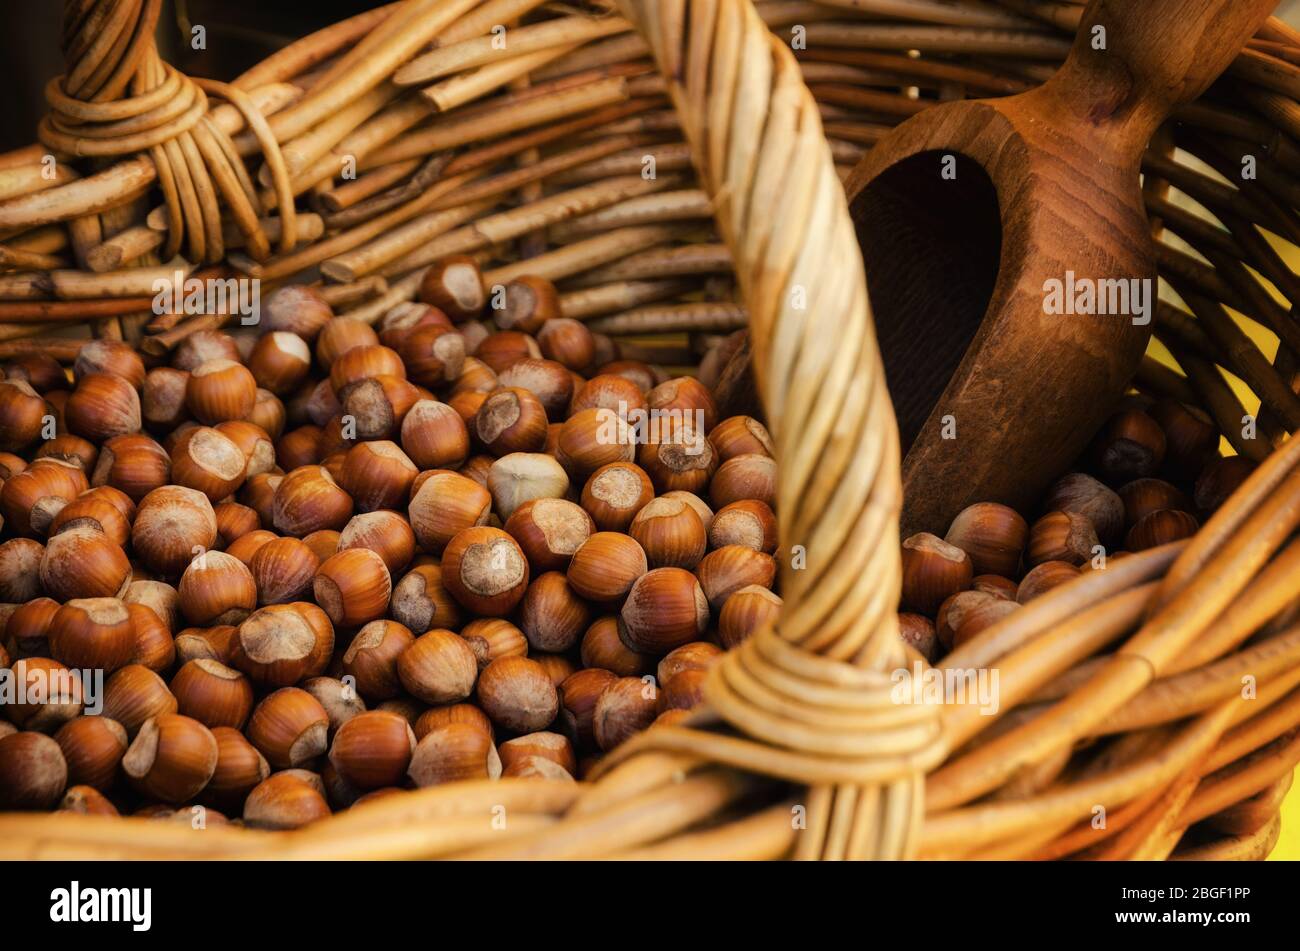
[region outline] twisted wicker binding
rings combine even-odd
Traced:
[[[1186,375],[1147,362],[1136,386],[1206,408],[1241,452],[1264,464],[1193,540],[1127,557],[1037,599],[944,659],[945,669],[997,669],[1001,710],[891,702],[891,672],[913,661],[897,637],[899,445],[871,325],[860,258],[837,179],[886,128],[940,99],[1014,93],[1042,80],[1063,57],[1081,6],[1057,1],[758,3],[742,0],[621,0],[627,19],[576,16],[499,62],[458,46],[541,6],[537,0],[405,0],[346,21],[284,49],[228,86],[189,82],[160,63],[142,33],[156,2],[70,2],[69,76],[53,92],[42,141],[69,154],[92,154],[83,141],[147,143],[148,153],[67,183],[0,202],[1,260],[46,270],[0,273],[0,353],[22,352],[48,321],[87,321],[158,354],[222,318],[142,315],[128,263],[157,264],[182,244],[194,260],[215,261],[212,207],[166,181],[197,169],[181,140],[218,129],[240,157],[263,155],[266,167],[253,179],[212,133],[228,167],[199,151],[246,245],[226,261],[272,285],[318,268],[340,310],[370,323],[414,293],[424,266],[446,253],[479,253],[493,282],[533,271],[562,282],[564,311],[620,338],[628,354],[666,365],[694,363],[697,348],[747,320],[755,379],[779,449],[782,549],[806,551],[806,568],[782,562],[783,616],[712,669],[703,707],[683,726],[653,728],[609,755],[594,782],[577,786],[524,780],[460,784],[385,798],[292,834],[76,816],[0,816],[0,854],[16,857],[380,857],[867,858],[930,857],[1250,858],[1265,855],[1278,837],[1277,809],[1300,755],[1300,627],[1293,624],[1300,556],[1300,444],[1285,437],[1300,421],[1295,358],[1300,342],[1289,308],[1300,285],[1267,234],[1297,240],[1300,41],[1274,19],[1212,91],[1162,132],[1146,158],[1148,210],[1169,237],[1161,247],[1161,272],[1182,300],[1162,302],[1157,333]],[[147,189],[156,171],[167,210],[94,240],[85,223]],[[90,16],[115,23],[111,83],[86,81]],[[127,256],[80,284],[58,269],[68,246],[38,230],[65,221],[74,258],[87,268],[105,244]],[[1222,371],[1236,372],[1263,401],[1260,440],[1240,439],[1242,407]],[[1270,327],[1282,341],[1273,363],[1245,338],[1225,307]],[[310,197],[323,238],[298,244],[288,194]],[[171,88],[198,104],[207,90],[233,103],[191,119],[157,90]],[[1259,156],[1260,178],[1228,185],[1205,169],[1231,169],[1246,149]],[[265,254],[245,212],[267,233],[279,231],[279,253]],[[362,177],[335,183],[342,155],[356,157]],[[1191,214],[1170,189],[1198,200],[1216,219]],[[808,37],[796,60],[785,38],[795,28]],[[37,160],[27,151],[0,159],[0,169]],[[656,157],[658,177],[640,178],[643,155]],[[1243,676],[1259,684],[1254,699],[1242,699]],[[732,273],[744,308],[726,298]]]

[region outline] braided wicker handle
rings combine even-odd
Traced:
[[[754,370],[778,449],[783,609],[776,631],[763,630],[715,665],[705,686],[706,710],[695,714],[692,724],[705,725],[716,715],[735,731],[707,732],[687,727],[658,727],[624,745],[608,759],[613,766],[646,749],[684,753],[815,787],[809,796],[821,815],[800,838],[795,854],[809,857],[899,857],[907,855],[919,820],[923,772],[943,758],[937,720],[928,707],[901,708],[891,701],[889,671],[908,663],[896,619],[900,579],[898,522],[901,499],[898,435],[874,333],[860,252],[813,97],[804,85],[794,55],[761,21],[749,0],[707,0],[687,6],[679,0],[620,0],[620,6],[647,39],[669,87],[722,234],[730,247],[749,314]]]

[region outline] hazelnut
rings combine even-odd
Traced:
[[[102,792],[111,790],[117,779],[122,758],[129,746],[125,729],[114,720],[103,716],[80,716],[64,724],[54,736],[66,762],[69,784],[86,785]]]
[[[519,545],[534,572],[566,570],[574,553],[595,531],[592,520],[582,508],[571,502],[558,498],[538,498],[519,505],[505,522],[504,529]]]
[[[422,549],[440,556],[454,536],[467,529],[486,524],[491,511],[491,495],[486,489],[463,475],[437,470],[421,483],[412,498],[408,510],[411,526]]]
[[[170,688],[176,699],[178,712],[195,719],[209,727],[226,726],[241,729],[248,718],[253,706],[253,689],[250,682],[242,673],[211,659],[195,659],[184,664],[173,677]]]
[[[596,703],[604,689],[617,680],[616,674],[606,669],[589,667],[578,671],[566,678],[559,688],[560,716],[567,732],[576,744],[584,749],[590,749],[595,745],[594,726],[594,715]]]
[[[177,628],[180,615],[179,595],[175,588],[165,583],[151,580],[140,580],[131,583],[123,597],[124,602],[130,607],[137,606],[147,607],[169,633]]]
[[[1081,515],[1091,522],[1100,540],[1109,543],[1118,539],[1124,527],[1124,505],[1119,495],[1099,481],[1084,473],[1072,473],[1064,476],[1051,486],[1044,503],[1045,512],[1057,511]]]
[[[760,421],[749,416],[739,415],[723,420],[709,431],[709,437],[722,463],[740,455],[749,454],[759,454],[775,458],[775,449],[773,441],[765,426]]]
[[[681,568],[658,568],[647,572],[634,583],[622,608],[620,635],[624,643],[635,652],[661,655],[680,645],[698,639],[707,627],[709,620],[709,605],[704,591],[694,575]]]
[[[990,573],[1006,576],[1017,576],[1022,552],[1028,539],[1028,526],[1022,517],[1012,509],[998,503],[985,502],[971,505],[961,511],[954,519],[943,540],[961,549],[971,557],[974,574]]]
[[[1181,490],[1169,483],[1159,479],[1145,478],[1128,483],[1119,490],[1119,495],[1124,504],[1125,524],[1130,528],[1148,514],[1165,509],[1172,509],[1190,512],[1192,508],[1192,502]]]
[[[584,324],[571,318],[558,317],[546,321],[536,334],[537,340],[542,353],[547,359],[555,361],[572,370],[579,371],[591,365],[595,355],[595,344],[592,334]]]
[[[227,550],[231,544],[243,536],[260,530],[260,518],[253,509],[239,503],[227,501],[217,505],[214,509],[218,530],[218,545]]]
[[[599,407],[580,411],[565,421],[560,431],[556,452],[558,460],[574,478],[585,478],[603,467],[616,463],[633,461],[635,454],[633,433],[626,420],[615,411]]]
[[[772,457],[760,454],[742,454],[723,462],[713,476],[709,486],[711,499],[715,506],[721,508],[738,501],[746,499],[758,500],[773,508],[776,504],[777,463]]]
[[[774,513],[766,503],[756,499],[735,501],[721,508],[714,517],[708,530],[709,547],[718,548],[733,544],[739,544],[771,555],[777,547],[777,523]]]
[[[601,617],[591,624],[583,635],[580,647],[581,660],[585,667],[605,669],[619,676],[633,676],[651,672],[654,667],[654,658],[650,655],[636,652],[628,647],[619,636],[619,621],[615,616]]]
[[[305,381],[311,367],[312,354],[310,349],[302,337],[287,331],[272,331],[258,338],[248,357],[248,367],[258,386],[278,396],[289,394]]]
[[[323,529],[311,533],[303,537],[302,541],[308,546],[321,562],[325,561],[339,550],[339,542],[341,538],[341,532],[328,529]]]
[[[541,350],[532,336],[516,331],[503,330],[487,335],[474,347],[467,350],[498,374],[502,373],[519,360],[529,358],[542,358]]]
[[[51,654],[55,659],[73,669],[102,669],[106,675],[130,663],[134,648],[134,637],[130,614],[123,603],[116,598],[71,599],[58,609],[50,623],[48,636]]]
[[[708,673],[701,669],[693,668],[684,670],[663,682],[658,694],[657,709],[660,714],[673,710],[690,710],[704,701],[704,684]]]
[[[154,717],[177,712],[177,701],[163,680],[156,673],[140,665],[128,665],[115,672],[105,683],[102,714],[121,724],[129,736],[134,736],[144,722]]]
[[[569,480],[564,470],[553,457],[539,453],[514,452],[497,459],[488,472],[488,487],[496,506],[496,510],[502,519],[509,519],[520,505],[536,499],[559,499],[564,497],[569,487]]]
[[[674,567],[693,569],[704,557],[707,541],[703,524],[695,510],[681,500],[660,497],[651,501],[636,514],[629,528],[629,534],[644,548],[649,566],[653,568]]]
[[[757,585],[767,588],[771,588],[776,576],[776,563],[773,557],[744,546],[732,545],[711,551],[699,564],[695,570],[695,575],[711,609],[715,612],[720,611],[726,601],[733,593],[749,585]]]
[[[469,454],[469,433],[466,423],[452,407],[432,399],[423,399],[413,405],[401,423],[400,436],[402,447],[414,463],[421,469],[455,468],[462,464]]]
[[[493,314],[496,324],[503,329],[535,334],[546,322],[561,316],[558,292],[552,282],[540,276],[526,275],[506,283],[504,291],[504,306]]]
[[[375,620],[364,626],[355,636],[342,657],[343,671],[354,679],[357,692],[368,700],[381,700],[394,698],[401,693],[401,684],[398,672],[398,659],[414,642],[415,638],[410,630],[398,622],[387,620]]]
[[[314,600],[323,608],[333,624],[340,627],[356,627],[382,617],[386,611],[392,590],[391,578],[383,559],[375,552],[365,548],[352,548],[337,553],[321,564],[313,581]]]
[[[116,436],[138,433],[142,425],[142,411],[138,392],[129,381],[121,377],[98,373],[91,373],[82,378],[69,397],[64,411],[68,430],[97,444]]]
[[[261,426],[246,420],[220,422],[215,429],[238,446],[245,458],[244,477],[248,478],[272,470],[276,464],[274,445],[270,434]]]
[[[404,379],[388,374],[356,381],[343,389],[338,396],[341,414],[354,420],[356,438],[363,440],[391,439],[398,434],[406,417],[413,406],[420,401],[425,391]]]
[[[460,323],[480,317],[486,305],[486,290],[480,270],[472,258],[460,254],[439,260],[427,268],[422,278],[417,296],[420,301],[442,311],[455,323]]]
[[[89,815],[116,817],[120,816],[119,810],[100,792],[89,785],[73,785],[68,787],[59,803],[57,811]]]
[[[132,531],[133,551],[147,567],[165,577],[174,578],[181,574],[196,554],[215,546],[218,535],[215,514],[207,497],[198,491],[179,486],[168,485],[153,490],[141,500]]]
[[[252,569],[252,559],[258,551],[268,543],[278,538],[272,531],[259,529],[241,536],[231,541],[226,547],[227,553],[239,559]],[[310,573],[314,576],[314,565]]]
[[[333,316],[332,308],[316,289],[304,284],[293,284],[279,287],[268,296],[263,309],[264,324],[268,330],[292,332],[309,342],[314,340]]]
[[[465,640],[448,630],[433,629],[417,637],[398,658],[397,675],[406,691],[426,703],[437,704],[457,702],[468,697],[473,690],[478,671],[478,665],[473,652]]]
[[[374,511],[355,516],[344,528],[339,537],[338,552],[354,549],[367,549],[378,554],[392,575],[408,567],[415,553],[415,535],[405,518],[393,511]]]
[[[575,384],[572,373],[562,364],[552,360],[525,358],[514,363],[499,375],[498,386],[504,388],[520,388],[531,392],[543,406],[550,420],[561,421],[568,415]],[[484,365],[485,372],[493,372]]]
[[[266,687],[284,687],[322,673],[333,653],[333,631],[326,614],[314,605],[298,602],[291,604],[275,604],[258,609],[239,625],[232,644],[231,665],[247,674],[255,684]]]
[[[166,433],[174,430],[189,414],[186,398],[189,376],[188,372],[168,367],[159,367],[149,371],[145,379],[142,394],[142,419],[145,426],[152,431]]]
[[[711,432],[718,423],[716,405],[707,387],[693,377],[678,377],[657,385],[646,394],[647,405],[653,411],[658,411],[660,419],[681,420],[681,427],[703,435]]]
[[[533,659],[517,656],[505,656],[492,661],[480,674],[477,686],[479,704],[494,723],[514,733],[527,733],[544,729],[554,720],[558,710],[558,695],[554,684],[543,666]]]
[[[526,656],[528,652],[528,640],[520,629],[508,621],[498,618],[480,618],[469,622],[461,629],[461,635],[464,639],[481,641],[485,646],[487,662],[506,656]],[[480,666],[487,666],[484,662],[480,661]]]
[[[657,441],[648,442],[641,446],[637,458],[640,465],[647,473],[658,491],[665,494],[671,491],[685,491],[700,495],[710,484],[717,467],[717,456],[702,432],[691,429],[676,429]],[[748,495],[732,496],[728,488],[727,503]],[[764,459],[767,457],[745,456],[737,459]],[[713,503],[718,504],[716,494]]]
[[[1025,604],[1055,587],[1078,577],[1081,572],[1077,566],[1067,561],[1051,560],[1038,564],[1026,574],[1019,584],[1014,599],[1021,604]]]
[[[587,381],[574,392],[569,408],[569,415],[574,415],[584,410],[595,408],[603,408],[613,411],[625,419],[630,417],[633,412],[647,410],[647,405],[643,391],[634,383],[620,376],[608,374],[600,374]]]
[[[172,353],[172,367],[188,373],[200,365],[211,360],[222,359],[238,362],[241,358],[239,349],[233,338],[224,332],[212,330],[201,330],[185,338]]]
[[[172,668],[175,658],[175,647],[171,630],[152,608],[140,603],[126,603],[133,630],[133,649],[130,663],[143,665],[157,673]]]
[[[470,725],[480,731],[490,740],[493,735],[492,725],[486,714],[478,707],[470,703],[458,703],[445,706],[427,709],[420,715],[413,727],[417,742],[436,729],[451,723]]]
[[[601,467],[592,474],[584,486],[581,498],[582,505],[600,531],[623,532],[627,530],[636,514],[654,499],[654,488],[648,475],[632,462],[616,462]]]
[[[725,600],[718,618],[718,629],[719,639],[724,647],[729,649],[738,645],[765,624],[775,624],[783,601],[780,597],[761,585],[749,585],[738,590]]]
[[[391,348],[399,350],[404,340],[414,331],[422,327],[434,325],[450,329],[455,329],[449,317],[438,308],[419,302],[410,301],[398,304],[382,316],[379,323],[380,329],[379,342]]]
[[[393,618],[413,631],[423,632],[436,628],[448,628],[458,626],[461,614],[459,606],[450,594],[443,582],[443,572],[441,566],[433,564],[419,565],[408,572],[394,588],[390,605],[390,612]]]
[[[217,742],[218,751],[217,764],[212,777],[203,795],[217,804],[237,804],[243,802],[249,792],[270,775],[270,768],[264,756],[236,729],[218,726],[210,729]]]
[[[98,451],[95,445],[82,437],[64,433],[41,444],[34,453],[33,460],[52,458],[77,466],[85,472],[92,472],[95,465]]]
[[[530,391],[516,387],[499,389],[488,395],[476,413],[472,429],[475,436],[492,454],[498,457],[512,453],[528,453],[540,450],[546,441],[547,419],[545,409]]]
[[[48,538],[39,565],[39,578],[44,590],[59,601],[81,598],[116,598],[123,594],[130,581],[131,567],[126,555],[119,545],[102,533],[89,527],[74,527]]]
[[[324,753],[327,747],[328,718],[324,707],[306,691],[296,687],[285,687],[266,696],[253,711],[246,730],[247,737],[273,768],[280,769],[298,767]]]
[[[44,461],[16,474],[6,480],[0,490],[0,516],[8,533],[25,537],[44,536],[61,509],[89,487],[86,478],[80,469],[52,461]]]
[[[933,663],[939,656],[939,644],[934,622],[929,618],[915,613],[903,612],[898,615],[900,636],[904,643],[916,650],[927,662]]]
[[[236,558],[224,552],[212,551],[195,558],[181,577],[178,588],[181,609],[189,622],[195,626],[240,624],[257,606],[257,585],[249,568]]]
[[[1157,401],[1149,410],[1149,414],[1166,436],[1166,450],[1164,470],[1170,477],[1181,481],[1193,479],[1216,454],[1220,441],[1218,428],[1207,414],[1198,408],[1166,398]]]
[[[501,744],[498,751],[505,773],[509,775],[512,765],[536,756],[555,764],[571,775],[577,773],[577,764],[572,745],[566,737],[558,733],[546,731],[539,731],[513,738]]]
[[[301,537],[323,529],[338,530],[346,524],[353,511],[353,500],[340,486],[323,466],[309,465],[295,469],[287,474],[276,488],[272,504],[272,521],[276,529],[286,534]]]
[[[575,552],[566,573],[570,585],[579,596],[596,602],[612,602],[620,600],[630,591],[634,584],[649,569],[646,554],[637,541],[626,535],[612,532],[597,532],[584,541]]]
[[[952,596],[940,607],[936,624],[937,637],[944,649],[950,650],[973,638],[1020,607],[1017,603],[982,592],[974,591],[962,591]]]
[[[506,615],[520,602],[527,588],[529,579],[529,564],[514,539],[499,529],[483,526],[465,529],[452,538],[443,553],[443,581],[448,592],[464,607],[476,614],[498,616]]]
[[[324,324],[315,340],[315,355],[321,366],[328,371],[342,354],[357,347],[378,345],[382,342],[372,326],[348,317],[334,317]],[[384,343],[391,348],[392,344]]]
[[[590,621],[590,611],[586,603],[572,591],[564,574],[556,570],[539,575],[528,587],[523,599],[520,611],[520,625],[531,647],[537,651],[552,652],[563,652],[575,645]]]
[[[257,384],[252,374],[244,365],[229,359],[208,360],[191,371],[186,391],[186,404],[191,414],[202,423],[211,425],[225,421],[246,419],[253,411],[257,398]]]
[[[40,564],[44,560],[45,550],[43,544],[29,538],[13,538],[0,545],[0,604],[24,604],[39,597],[43,589],[40,579]]]
[[[363,713],[353,718],[339,728],[329,752],[329,760],[343,779],[362,791],[399,785],[406,774],[416,742],[412,729],[404,719],[390,712],[377,710]]]
[[[455,380],[461,373],[466,353],[465,339],[461,334],[450,328],[436,323],[430,323],[415,328],[401,340],[401,357],[412,380],[425,388],[439,388]]]
[[[1163,462],[1167,447],[1165,435],[1159,425],[1146,413],[1137,409],[1130,409],[1114,414],[1094,440],[1092,451],[1101,478],[1115,486],[1137,479],[1155,475]]]
[[[58,743],[43,734],[31,732],[18,732],[0,738],[0,809],[26,811],[51,809],[59,800],[67,784],[67,765]]]
[[[322,457],[320,446],[322,435],[322,429],[314,425],[305,425],[284,434],[275,447],[276,458],[280,466],[290,471],[306,466],[318,463]]]
[[[472,724],[459,722],[450,722],[432,729],[421,738],[411,756],[408,772],[409,779],[419,788],[460,781],[494,778],[500,775],[501,766],[491,736]]]
[[[242,817],[245,824],[251,828],[274,830],[296,829],[328,817],[331,811],[322,791],[297,775],[285,772],[271,775],[250,791],[244,803]]]
[[[41,437],[47,411],[45,400],[40,395],[29,383],[19,380],[0,380],[0,451],[22,451],[29,447]]]
[[[7,379],[25,382],[38,392],[42,393],[52,390],[61,390],[67,386],[67,375],[61,364],[47,353],[33,353],[17,357],[5,365],[4,372]]]
[[[334,733],[344,724],[366,711],[366,705],[357,693],[353,685],[342,680],[326,676],[317,676],[302,681],[300,687],[320,703],[327,715],[330,733]]]
[[[660,684],[665,684],[682,672],[689,670],[706,671],[722,654],[722,650],[714,644],[703,641],[694,641],[683,645],[670,652],[659,661],[656,670],[656,676]]]
[[[1200,527],[1197,519],[1189,513],[1176,510],[1161,510],[1150,513],[1138,521],[1128,532],[1124,541],[1124,548],[1129,551],[1140,551],[1188,538],[1195,534]]]
[[[194,719],[176,714],[165,714],[145,721],[121,760],[122,769],[137,790],[150,797],[168,803],[183,803],[193,798],[205,787],[215,771],[217,759],[217,743],[209,729]]]
[[[1027,563],[1034,566],[1050,561],[1064,561],[1077,565],[1085,563],[1093,557],[1098,547],[1098,539],[1092,525],[1085,516],[1072,513],[1050,512],[1034,523],[1030,531],[1025,557]]]
[[[262,605],[287,603],[299,600],[309,591],[320,563],[317,557],[303,541],[295,538],[272,538],[258,548],[249,561],[249,566],[258,594],[258,603]]]
[[[45,657],[31,657],[14,660],[10,669],[15,690],[20,686],[24,689],[16,694],[16,701],[7,703],[2,707],[8,719],[21,729],[51,734],[82,712],[83,686],[81,678],[59,662]]]
[[[10,616],[4,630],[4,636],[12,647],[15,658],[49,656],[48,633],[50,624],[61,605],[49,597],[37,597],[18,606]]]
[[[464,392],[478,392],[486,394],[495,390],[500,386],[498,375],[484,362],[474,357],[466,357],[460,373],[456,378],[451,390],[452,396]]]
[[[652,678],[623,677],[608,685],[597,699],[593,713],[593,736],[601,750],[608,752],[635,734],[649,727],[657,715],[658,691]]]
[[[350,384],[381,376],[389,376],[404,380],[407,376],[406,367],[401,357],[392,349],[379,345],[365,345],[352,348],[340,355],[333,363],[330,370],[330,382],[339,398]]]

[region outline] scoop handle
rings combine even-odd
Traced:
[[[1143,141],[1178,106],[1195,100],[1220,76],[1275,7],[1277,0],[1092,0],[1084,11],[1069,59],[1048,86],[1053,95],[1067,97],[1086,119],[1096,122],[1111,120],[1136,124],[1135,135]]]

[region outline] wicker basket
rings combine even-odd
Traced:
[[[159,355],[224,317],[147,314],[156,270],[179,252],[216,275],[229,267],[273,285],[318,270],[337,309],[369,323],[413,295],[424,266],[449,252],[478,254],[492,283],[533,272],[561,282],[564,311],[619,339],[625,354],[669,366],[693,365],[726,334],[748,326],[748,358],[779,453],[782,546],[805,546],[806,569],[782,568],[783,616],[712,668],[703,706],[684,725],[655,727],[609,754],[593,782],[575,785],[524,780],[459,784],[390,797],[287,834],[60,815],[0,815],[0,855],[7,857],[215,857],[1262,858],[1277,841],[1278,809],[1300,751],[1300,629],[1291,625],[1300,543],[1286,544],[1300,520],[1300,443],[1285,438],[1300,422],[1300,337],[1288,311],[1300,285],[1267,233],[1297,241],[1300,36],[1271,20],[1208,95],[1164,129],[1145,160],[1147,206],[1170,237],[1159,248],[1162,275],[1184,304],[1162,303],[1156,332],[1183,372],[1148,359],[1134,386],[1205,408],[1240,452],[1263,464],[1193,539],[1118,560],[1042,597],[950,654],[945,669],[998,669],[1002,710],[893,702],[891,672],[915,661],[897,636],[899,444],[872,328],[860,256],[839,180],[888,127],[942,99],[1012,94],[1044,80],[1065,55],[1082,6],[1053,0],[792,2],[619,0],[626,22],[607,10],[543,9],[542,0],[405,0],[352,18],[285,48],[231,84],[189,80],[160,62],[152,41],[160,0],[69,0],[67,78],[52,87],[40,145],[0,158],[0,171],[28,168],[50,149],[78,156],[79,178],[0,202],[0,355],[77,352],[72,337],[39,338],[51,325],[85,325]],[[1240,439],[1243,408],[1224,374],[1237,374],[1262,401],[1259,440]],[[1226,307],[1264,325],[1283,340],[1273,361],[1248,340]],[[509,57],[484,54],[493,24],[523,19]],[[1237,167],[1245,151],[1258,156],[1258,179],[1227,184],[1213,172]],[[742,356],[721,373],[727,393],[744,399]],[[359,178],[336,179],[343,155],[356,156]],[[1174,190],[1205,206],[1218,221],[1188,211]],[[143,199],[158,187],[167,200],[155,211]]]

